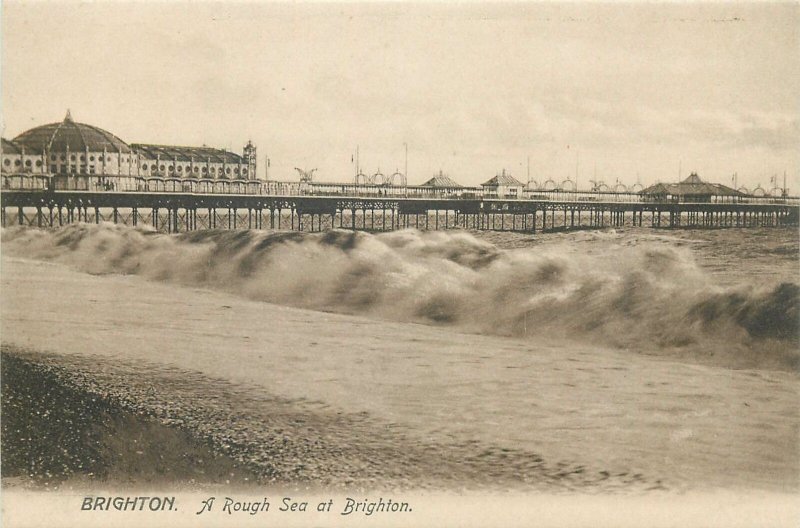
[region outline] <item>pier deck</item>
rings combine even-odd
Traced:
[[[75,222],[97,223],[107,221],[134,226],[147,225],[164,232],[180,232],[201,229],[286,229],[302,231],[321,231],[334,228],[373,231],[386,231],[407,228],[434,230],[453,228],[537,233],[535,232],[624,226],[646,226],[658,228],[705,228],[783,226],[797,226],[800,206],[794,203],[694,203],[657,202],[505,199],[477,198],[426,198],[338,196],[269,196],[265,195],[82,191],[4,190],[0,196],[2,226],[21,225],[53,227]]]

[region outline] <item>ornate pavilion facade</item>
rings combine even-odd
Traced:
[[[68,111],[63,121],[40,126],[23,132],[12,140],[2,139],[2,149],[0,153],[0,170],[5,176],[14,174],[52,176],[108,176],[120,178],[179,180],[256,180],[256,148],[251,142],[247,143],[240,154],[218,148],[143,144],[129,144],[110,132],[95,126],[74,121]]]

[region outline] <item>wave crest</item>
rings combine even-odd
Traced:
[[[559,338],[655,352],[667,349],[685,354],[723,357],[731,366],[798,366],[796,347],[800,333],[800,286],[786,282],[770,289],[745,284],[732,288],[718,288],[696,264],[688,249],[642,244],[615,249],[611,254],[568,251],[567,244],[504,251],[465,232],[423,232],[408,230],[376,234],[337,230],[314,234],[290,232],[234,231],[199,231],[175,236],[110,224],[74,224],[58,230],[11,228],[3,230],[3,250],[15,256],[61,262],[86,272],[137,274],[149,279],[229,291],[252,299],[325,311],[361,314],[385,319],[450,325],[473,332],[542,339]]]

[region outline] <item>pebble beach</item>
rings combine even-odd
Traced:
[[[52,488],[85,484],[88,478],[119,485],[152,485],[177,484],[190,487],[227,486],[240,487],[269,485],[304,491],[332,490],[341,491],[445,489],[469,491],[478,489],[555,491],[661,489],[661,482],[649,482],[640,474],[589,473],[585,466],[546,461],[534,453],[471,442],[444,444],[417,438],[396,424],[382,423],[363,414],[334,412],[319,403],[271,397],[252,387],[234,386],[226,381],[158,365],[111,363],[100,358],[76,357],[42,354],[5,346],[2,352],[4,403],[4,447],[12,463],[6,462],[3,473],[22,482]],[[21,419],[23,409],[49,409],[35,421]]]

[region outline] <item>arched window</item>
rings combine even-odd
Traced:
[[[147,164],[142,164],[142,170],[143,170],[147,171],[149,168]]]
[[[4,165],[9,166],[10,164],[10,160],[6,158],[4,161]]]
[[[80,158],[81,161],[85,161],[86,160],[85,155],[81,155]]]
[[[230,174],[231,170],[229,166],[228,168],[226,168],[225,172],[228,174]]]
[[[42,165],[42,161],[40,160],[36,160],[36,165],[37,167],[41,167]]]
[[[51,154],[51,158],[50,156],[51,161],[55,161],[56,160],[56,156],[55,154]]]
[[[15,161],[15,166],[19,166],[21,165],[21,161],[18,159],[16,160]]]
[[[89,158],[91,162],[95,161],[95,156],[91,155],[93,156],[89,156],[91,157]]]
[[[178,172],[182,172],[183,171],[183,167],[181,166],[177,166],[177,170]]]
[[[71,160],[74,161],[76,160],[76,157],[73,153],[70,157]]]
[[[208,173],[208,169],[207,167],[203,167],[202,170],[203,174],[207,174]]]
[[[161,164],[163,165],[160,165],[160,171],[162,171],[162,173],[165,169],[165,165]]]
[[[25,161],[25,165],[28,167],[31,167],[32,165],[32,163],[30,159]]]

